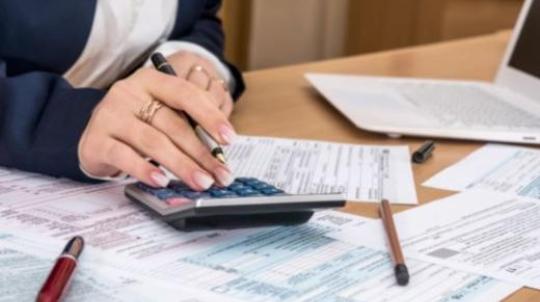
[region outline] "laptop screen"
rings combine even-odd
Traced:
[[[511,56],[509,65],[514,68],[524,72],[535,77],[540,78],[540,0],[534,0],[529,10],[521,32],[519,36],[513,52]]]

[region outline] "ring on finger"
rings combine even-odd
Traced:
[[[210,73],[202,66],[197,64],[195,65],[193,65],[189,70],[186,77],[188,79],[194,74],[192,73],[198,72],[202,73],[207,76],[205,77],[211,78],[211,77]]]
[[[138,118],[142,121],[148,124],[151,124],[154,117],[159,110],[163,107],[162,103],[154,99],[153,99],[148,102],[148,103],[141,107],[137,115]]]
[[[222,79],[218,78],[216,78],[212,80],[217,83],[222,86],[222,88],[226,91],[224,92],[229,92],[229,87],[226,81]]]

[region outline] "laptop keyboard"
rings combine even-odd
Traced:
[[[463,127],[476,127],[499,128],[523,128],[527,129],[536,128],[540,128],[540,118],[506,102],[497,96],[475,86],[465,86],[438,84],[412,84],[390,83],[393,87],[411,103],[439,120],[444,126]]]

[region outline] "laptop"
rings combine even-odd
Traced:
[[[513,36],[498,71],[495,82],[464,81],[355,76],[322,74],[306,74],[307,78],[335,107],[358,127],[365,130],[386,133],[392,137],[409,136],[435,137],[532,144],[540,144],[540,0],[527,0],[518,19]]]

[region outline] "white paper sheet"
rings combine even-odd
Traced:
[[[237,176],[248,176],[260,178],[291,193],[315,193],[346,192],[348,200],[355,201],[375,202],[385,198],[393,203],[410,204],[417,204],[417,199],[410,161],[409,149],[405,146],[378,146],[343,144],[317,141],[243,136],[239,138],[231,148],[225,150],[232,169]]]
[[[395,215],[395,220],[405,255],[409,257],[447,266],[452,268],[476,273],[518,284],[540,289],[540,205],[537,200],[498,193],[475,191],[467,191]],[[359,239],[354,242],[375,248],[386,249],[385,239],[371,236]],[[383,232],[382,223],[375,222],[361,226],[361,232],[368,233]],[[338,239],[349,241],[351,237],[347,230],[334,236]]]
[[[475,190],[480,190],[513,194],[521,196],[525,196],[540,199],[540,149],[500,145],[488,145],[481,148],[456,164],[446,169],[423,184],[426,186],[454,191]]]
[[[332,211],[319,212],[308,224],[295,227],[277,227],[228,231],[180,232],[157,220],[123,197],[121,186],[96,187],[92,190],[81,190],[79,195],[59,194],[58,198],[37,198],[30,204],[11,199],[0,207],[0,224],[5,228],[29,232],[48,242],[62,242],[77,234],[85,237],[88,251],[98,250],[106,269],[114,269],[134,279],[142,276],[164,286],[181,285],[205,302],[210,294],[220,296],[217,300],[238,299],[246,301],[327,301],[348,299],[352,301],[439,301],[499,300],[520,287],[475,274],[465,273],[420,261],[410,260],[409,267],[412,274],[411,284],[405,288],[396,285],[389,256],[386,252],[353,243],[348,240],[334,239],[332,233],[350,233],[353,239],[378,236],[383,234],[358,232],[370,219]],[[144,282],[143,293],[156,294],[152,283]],[[174,297],[177,292],[163,289],[158,297]],[[49,184],[43,178],[43,186]]]
[[[144,301],[199,302],[224,301],[223,298],[206,292],[188,289],[182,285],[153,280],[126,270],[119,270],[107,264],[115,260],[104,256],[92,249],[85,249],[81,256],[64,301],[124,301],[129,302]],[[13,229],[8,231],[4,227],[0,232],[0,301],[33,301],[53,266],[59,253],[63,249],[64,243],[57,240],[52,240]],[[224,300],[230,302],[237,300]]]
[[[173,255],[166,256],[167,263],[142,261],[135,262],[115,260],[88,249],[84,251],[73,292],[80,295],[70,294],[67,301],[80,299],[84,301],[114,300],[143,301],[148,300],[171,301],[230,301],[238,299],[245,301],[402,301],[442,301],[499,300],[516,290],[519,286],[502,283],[490,278],[457,271],[426,262],[410,260],[411,283],[406,287],[396,286],[390,256],[385,252],[332,239],[328,234],[337,231],[354,230],[362,227],[368,219],[331,211],[318,213],[314,220],[307,225],[299,227],[268,228],[254,231],[249,235],[234,236],[224,241],[219,237],[209,236],[206,241],[194,241]],[[28,237],[4,237],[0,244],[45,254],[52,258],[52,247],[59,244],[51,244],[51,240]],[[26,262],[19,266],[26,268],[19,273],[32,284],[24,293],[31,295],[51,264],[51,260],[35,272],[40,278],[29,274]],[[82,296],[79,283],[88,282],[93,288],[87,287]],[[141,278],[141,273],[152,278],[152,282]],[[124,267],[124,271],[111,269],[113,267]],[[110,268],[105,265],[115,262]]]

